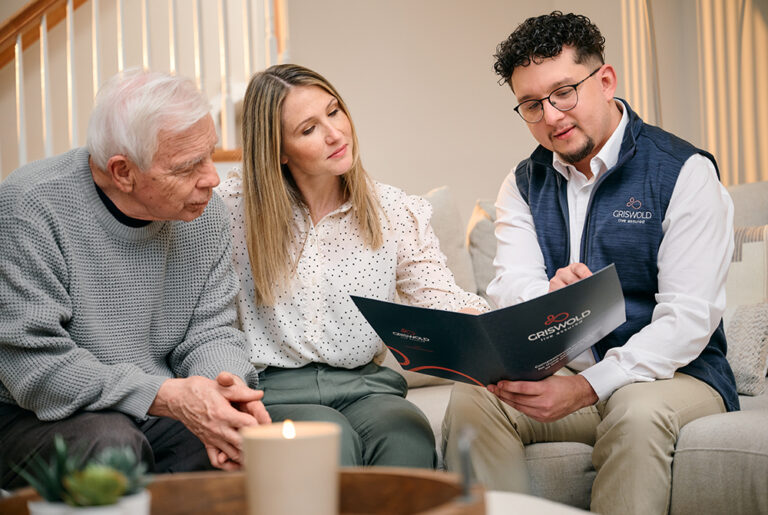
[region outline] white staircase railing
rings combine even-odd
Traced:
[[[100,0],[37,0],[30,2],[0,27],[0,72],[13,61],[15,98],[14,113],[2,112],[4,120],[16,119],[15,132],[11,127],[0,128],[0,138],[4,142],[0,159],[0,179],[22,164],[83,144],[86,125],[94,96],[103,80],[127,67],[139,67],[191,76],[211,99],[223,156],[236,149],[235,107],[251,74],[255,71],[287,59],[286,0]],[[66,140],[57,133],[63,122],[56,119],[55,105],[66,105]],[[65,31],[55,27],[63,19]],[[39,80],[39,95],[32,92]],[[77,9],[89,3],[90,11]],[[8,144],[9,139],[15,140],[15,146]],[[38,113],[42,115],[30,117],[28,113]],[[67,86],[51,88],[51,84]]]

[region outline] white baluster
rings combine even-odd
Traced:
[[[177,34],[176,26],[177,22],[176,5],[175,0],[168,0],[169,4],[169,70],[171,74],[176,74],[177,70],[178,53]]]
[[[41,87],[42,132],[45,157],[51,157],[53,153],[51,105],[50,94],[50,75],[48,45],[48,36],[47,15],[43,14],[40,26],[40,65]]]
[[[99,0],[92,0],[91,34],[92,52],[92,68],[93,94],[95,98],[100,86],[100,56],[99,33]]]
[[[142,0],[141,5],[141,11],[142,19],[141,23],[142,33],[142,61],[144,69],[149,70],[151,67],[151,60],[150,56],[151,52],[150,37],[150,22],[148,10],[148,0]]]
[[[281,52],[279,57],[280,63],[284,63],[290,61],[289,46],[289,35],[287,15],[288,11],[285,0],[276,0],[277,4],[279,4],[280,16],[280,42]]]
[[[24,89],[22,45],[22,40],[20,32],[16,37],[15,52],[15,74],[16,96],[17,125],[18,149],[18,161],[19,167],[27,162],[26,125],[24,103]]]
[[[264,0],[264,11],[265,45],[264,49],[265,53],[265,67],[268,67],[277,62],[277,54],[276,43],[272,27],[273,27],[273,18],[271,6],[271,0]]]
[[[227,24],[227,0],[218,0],[219,42],[220,71],[221,91],[221,110],[220,114],[221,120],[221,144],[223,149],[228,149],[232,148],[233,141],[232,137],[234,133],[234,111],[230,93],[229,60],[229,46]]]
[[[266,65],[267,54],[264,50],[264,43],[266,39],[266,30],[264,18],[265,16],[264,0],[251,0],[254,4],[252,15],[253,18],[251,27],[253,44],[254,50],[252,60],[254,64],[254,71],[266,69]]]
[[[195,78],[198,88],[203,90],[203,59],[202,40],[203,36],[202,15],[202,0],[194,0],[193,7],[193,28],[194,48]]]
[[[116,0],[117,33],[117,49],[118,71],[121,72],[125,69],[125,55],[124,32],[124,21],[123,0]]]
[[[69,146],[72,148],[78,145],[77,112],[77,106],[76,95],[77,93],[75,80],[74,29],[73,0],[67,0],[66,11],[66,36],[67,40],[66,47],[67,75],[68,109],[69,135]]]
[[[244,68],[244,77],[247,82],[249,80],[253,69],[254,69],[252,59],[252,27],[251,0],[242,0],[243,12],[243,46]]]

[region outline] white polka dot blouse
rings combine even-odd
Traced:
[[[430,225],[431,205],[421,197],[408,195],[395,187],[374,183],[383,212],[380,216],[383,234],[383,245],[375,251],[366,245],[360,233],[355,211],[348,201],[314,225],[305,206],[294,206],[293,235],[290,249],[292,262],[299,261],[289,283],[277,286],[274,306],[255,305],[254,286],[245,239],[245,218],[242,203],[242,183],[238,172],[231,173],[229,178],[217,189],[229,209],[233,242],[233,261],[241,282],[241,290],[236,299],[241,327],[250,345],[251,360],[259,371],[269,366],[295,368],[315,361],[342,368],[354,368],[371,362],[383,344],[351,301],[350,294],[437,309],[456,310],[469,306],[483,312],[490,309],[483,299],[458,287],[439,247],[439,243]]]

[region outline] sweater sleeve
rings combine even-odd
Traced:
[[[78,345],[71,337],[68,328],[72,322],[72,304],[68,291],[71,278],[64,257],[55,237],[55,229],[17,215],[3,215],[0,219],[0,336],[0,401],[16,404],[35,413],[41,421],[61,420],[78,410],[93,411],[111,409],[137,417],[144,417],[165,377],[149,375],[131,363],[106,364],[99,361],[92,353]]]
[[[171,367],[177,375],[184,377],[195,375],[214,378],[222,371],[230,372],[242,378],[250,387],[255,387],[258,381],[258,375],[248,356],[246,340],[241,330],[237,328],[237,315],[235,301],[240,285],[232,260],[232,243],[228,221],[225,216],[223,203],[218,201],[222,214],[219,234],[217,240],[217,258],[212,262],[205,284],[200,293],[184,341],[171,352],[170,361]]]

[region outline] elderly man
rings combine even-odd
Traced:
[[[626,300],[626,322],[568,365],[569,375],[555,375],[538,382],[502,381],[485,389],[457,386],[445,417],[446,462],[450,468],[459,468],[456,431],[463,423],[477,426],[474,472],[490,489],[526,490],[523,445],[543,441],[580,441],[594,446],[592,458],[597,473],[592,490],[592,510],[602,513],[666,513],[669,504],[672,461],[677,436],[684,425],[699,417],[739,409],[733,374],[725,358],[726,342],[721,319],[725,306],[725,281],[733,247],[732,202],[719,180],[713,156],[661,129],[644,123],[625,102],[613,97],[618,83],[614,68],[603,59],[604,39],[597,27],[584,16],[556,12],[526,20],[498,47],[495,68],[520,103],[514,108],[540,146],[506,178],[498,198],[496,274],[487,294],[502,307],[567,286],[614,262]]]
[[[21,167],[0,184],[0,453],[0,486],[7,488],[22,483],[12,468],[25,466],[32,454],[50,452],[53,435],[58,433],[89,456],[113,445],[130,445],[155,473],[211,468],[236,468],[240,460],[238,428],[270,421],[260,400],[263,393],[247,387],[258,379],[249,362],[242,333],[235,328],[236,314],[233,302],[239,286],[231,262],[231,243],[225,207],[212,190],[219,182],[211,157],[217,139],[206,98],[186,79],[135,70],[113,78],[101,89],[90,121],[86,147]]]

